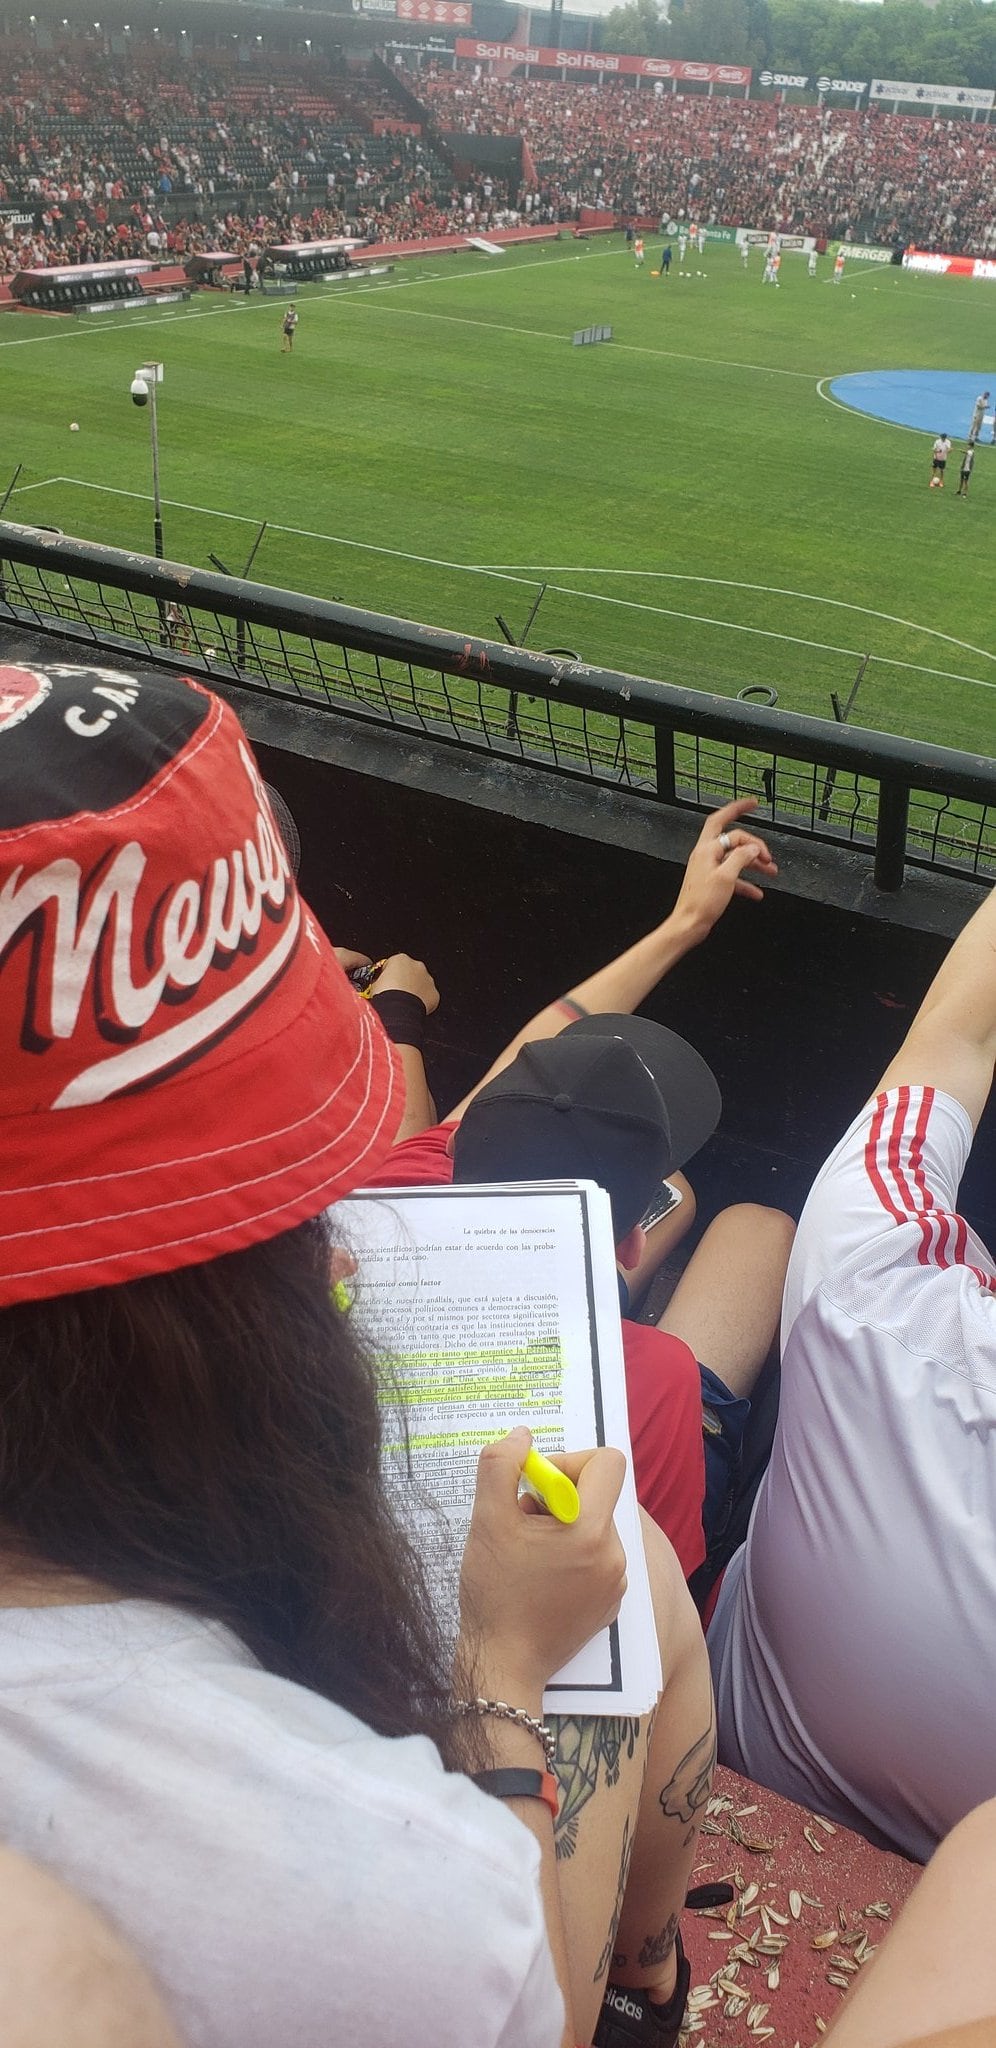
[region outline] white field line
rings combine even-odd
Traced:
[[[494,579],[534,589],[538,580],[535,576],[477,570],[464,564],[335,535],[267,520],[268,530],[296,537],[314,539],[348,548],[463,573],[493,575]],[[163,497],[161,501],[164,506],[231,523],[241,523],[257,527],[261,521],[255,516],[237,514]],[[150,494],[69,477],[57,477],[50,482],[108,495],[114,495],[149,504],[153,501]]]
[[[798,636],[660,606],[655,606],[551,583],[547,587],[556,593],[584,599],[594,603],[619,607],[721,628],[728,631],[759,637],[807,648],[813,651],[828,651],[862,661],[868,653],[868,649],[856,649],[812,640]],[[868,658],[881,665],[970,683],[980,687],[996,690],[996,682],[932,668],[925,665],[879,654],[871,654]]]
[[[350,305],[373,294],[415,288],[434,282],[456,282],[526,270],[544,271],[552,265],[578,260],[588,263],[624,256],[625,249],[592,250],[582,259],[571,254],[549,258],[544,262],[512,263],[498,273],[484,268],[412,278],[400,278],[386,284],[365,286],[357,284],[338,298],[310,298],[301,301],[309,306]],[[53,332],[0,342],[0,348],[25,347],[97,332],[117,331],[220,317],[236,312],[274,310],[280,301],[261,294],[249,305],[242,301],[187,313],[162,313],[145,318],[133,318],[112,323],[106,321],[95,330],[77,323]],[[749,373],[787,377],[814,383],[813,373],[716,358],[703,358],[700,354],[658,349],[648,346],[615,342],[610,345],[618,352],[640,353],[661,358],[742,370]],[[389,310],[430,318],[571,345],[570,333],[505,326],[500,323],[428,312],[407,305]]]
[[[819,397],[852,419],[886,427],[894,431],[902,431],[933,438],[931,429],[918,429],[901,422],[890,421],[879,416],[845,404],[834,397],[824,387],[834,381],[834,377],[829,376],[817,380],[816,389]]]
[[[11,496],[15,497],[22,494],[46,488],[50,485],[69,482],[73,480],[58,476],[54,476],[34,483],[16,487]]]
[[[614,352],[639,353],[657,358],[693,362],[703,368],[722,367],[736,369],[750,373],[799,379],[811,384],[815,381],[812,374],[773,366],[748,363],[737,360],[705,357],[700,354],[655,348],[648,345],[627,344],[614,340],[607,346]],[[566,332],[530,329],[462,316],[447,315],[407,305],[403,307],[392,307],[386,310],[415,317],[471,326],[475,328],[551,341],[561,345],[571,345],[571,335]],[[355,303],[355,294],[340,304]]]
[[[817,651],[828,651],[861,661],[869,650],[856,649],[724,620],[551,583],[547,587],[555,592],[582,600],[707,625],[742,634],[769,639]],[[287,525],[268,520],[269,530],[361,551],[471,575],[482,576],[534,589],[540,576],[459,563],[376,544]],[[874,653],[870,658],[879,664],[996,690],[995,682]],[[255,526],[258,522],[256,515],[240,515],[164,498],[162,504],[212,518]],[[151,495],[67,477],[53,480],[66,485],[149,503]]]
[[[904,618],[850,602],[791,589],[737,580],[696,575],[690,573],[580,567],[572,565],[504,565],[475,565],[492,572],[499,570],[530,571],[538,578],[548,574],[577,574],[603,577],[625,576],[643,580],[666,580],[748,591],[834,607],[892,624],[939,639],[959,649],[996,662],[996,654],[943,632]]]
[[[243,299],[186,313],[158,313],[145,318],[131,318],[112,323],[104,321],[93,327],[73,322],[50,333],[0,341],[0,348],[23,347],[85,335],[227,316],[233,312],[260,311],[278,312],[280,301],[276,296],[260,293],[249,306]],[[388,284],[376,286],[354,286],[342,299],[301,297],[308,307],[350,303],[358,290],[395,290],[437,281],[454,283],[499,274],[482,267],[476,268],[451,274],[440,273],[420,278],[399,278]],[[544,264],[517,262],[499,273],[503,276],[517,270],[546,268],[551,265],[575,260],[572,255],[549,257]],[[586,261],[597,261],[620,256],[625,252],[621,249],[591,251]]]
[[[876,276],[880,271],[889,267],[871,264],[861,269],[845,273],[842,282],[853,285],[857,281],[868,281]],[[833,276],[822,278],[821,282],[826,285],[831,285],[835,282]]]

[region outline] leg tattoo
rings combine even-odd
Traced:
[[[641,1721],[631,1717],[586,1717],[564,1716],[553,1719],[557,1742],[556,1773],[560,1789],[560,1809],[555,1831],[557,1858],[562,1860],[571,1856],[576,1846],[580,1815],[596,1791],[603,1771],[606,1785],[613,1786],[618,1782],[623,1748],[629,1758],[633,1758],[640,1735]]]
[[[665,1925],[656,1936],[647,1936],[641,1948],[638,1961],[641,1968],[656,1968],[666,1962],[674,1949],[678,1926],[678,1916],[676,1912],[669,1917]]]
[[[631,1826],[630,1818],[627,1816],[624,1828],[615,1906],[607,1937],[597,1964],[592,1981],[597,1984],[606,1972],[614,1952],[615,1937],[619,1926],[635,1837],[635,1831]]]
[[[664,1817],[689,1824],[685,1844],[691,1843],[699,1816],[709,1797],[717,1750],[714,1708],[710,1707],[710,1725],[681,1760],[671,1778],[660,1794],[660,1802]]]

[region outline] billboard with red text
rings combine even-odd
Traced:
[[[970,256],[918,250],[911,246],[903,256],[903,267],[915,271],[938,275],[963,276],[981,280],[996,282],[996,258],[974,258]]]
[[[514,63],[591,75],[602,73],[645,77],[653,80],[698,82],[748,88],[753,74],[750,67],[631,56],[617,53],[562,50],[541,46],[458,38],[455,44],[456,56],[482,62]],[[403,1],[398,0],[399,12]]]

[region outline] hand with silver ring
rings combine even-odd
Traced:
[[[778,868],[764,840],[750,828],[751,813],[757,808],[758,798],[746,796],[722,806],[706,818],[687,862],[685,876],[673,916],[692,944],[700,943],[727,909],[734,895],[756,902],[763,901],[763,884],[775,879]]]

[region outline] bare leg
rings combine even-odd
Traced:
[[[179,2039],[150,1980],[134,1954],[95,1910],[46,1872],[6,1849],[0,1849],[0,1923],[4,1927],[0,1953],[0,2008],[4,2048],[108,2048],[181,2048]]]
[[[669,1176],[675,1186],[680,1187],[683,1198],[680,1204],[645,1234],[643,1249],[637,1266],[623,1269],[623,1275],[628,1291],[631,1309],[637,1309],[658,1270],[690,1231],[696,1216],[696,1200],[693,1189],[683,1174],[676,1173]]]
[[[781,1211],[752,1204],[740,1204],[723,1211],[704,1234],[658,1326],[688,1344],[701,1364],[710,1367],[736,1397],[749,1397],[777,1335],[786,1268],[795,1230],[793,1220]]]
[[[403,1116],[394,1141],[399,1144],[429,1128],[436,1123],[435,1105],[429,1089],[421,1049],[401,1043],[396,1048],[403,1069],[405,1088],[405,1104]]]
[[[667,2002],[675,1988],[675,1937],[695,1853],[699,1821],[709,1795],[715,1755],[715,1722],[711,1685],[700,1625],[672,1547],[645,1514],[642,1520],[665,1682],[657,1713],[640,1720],[558,1718],[556,1722],[562,1802],[557,1831],[558,1866],[575,2018],[581,2041],[589,2042],[598,2018],[606,1981],[648,1990],[656,2002]]]
[[[860,1973],[827,2037],[835,2048],[891,2048],[938,2033],[983,2021],[979,2044],[996,2039],[996,1951],[992,1938],[992,1902],[996,1886],[996,1801],[991,1801],[972,1812],[941,1845],[874,1962]]]

